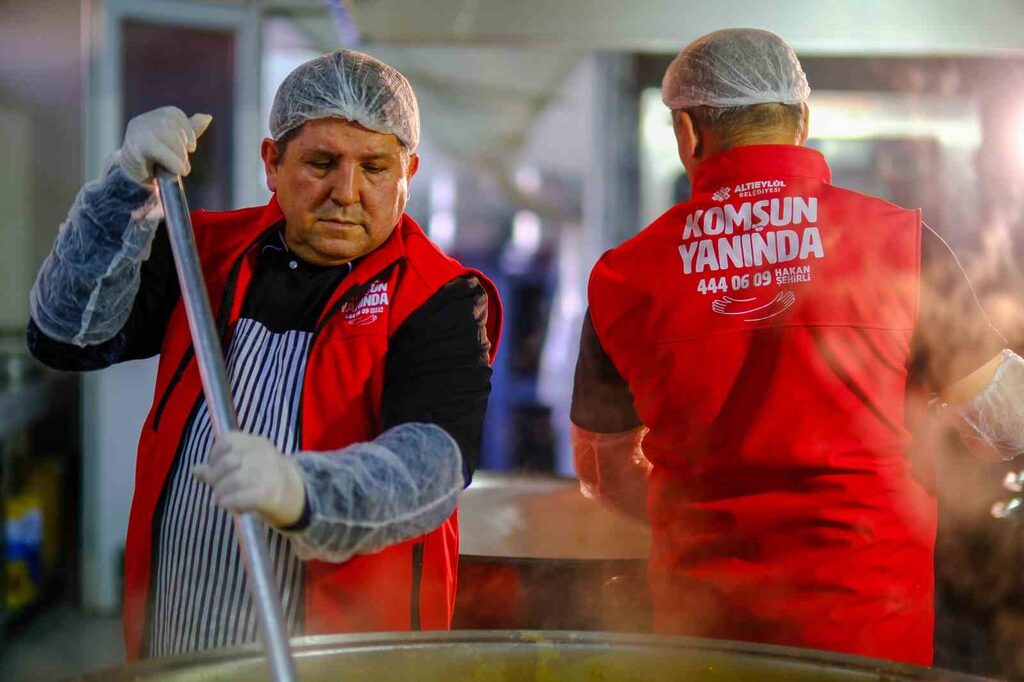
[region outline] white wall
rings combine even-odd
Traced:
[[[596,112],[593,96],[596,73],[595,59],[592,54],[583,53],[578,63],[568,76],[558,94],[530,128],[519,163],[584,178],[589,171],[595,157],[594,137]]]
[[[83,452],[82,575],[82,606],[93,612],[112,614],[118,611],[121,600],[121,561],[134,485],[136,452],[140,430],[151,404],[157,364],[155,359],[120,364],[84,376],[82,395]]]
[[[39,265],[47,253],[83,180],[84,114],[82,15],[80,3],[67,0],[37,0],[29,2],[4,2],[0,7],[0,109],[5,110],[0,140],[4,148],[0,156],[0,203],[3,207],[0,230],[0,266],[4,296],[0,325],[13,333],[22,333],[28,318],[27,294]],[[105,521],[91,517],[89,506],[83,503],[83,534],[80,548],[86,568],[92,561],[98,549],[88,540],[91,532]],[[95,484],[93,462],[85,457],[82,466],[83,485]]]
[[[0,123],[0,205],[4,206],[0,226],[0,266],[4,296],[0,311],[0,328],[23,331],[28,315],[27,294],[39,266],[49,250],[80,186],[93,171],[85,168],[85,75],[84,16],[80,3],[69,0],[35,0],[31,2],[5,2],[0,9],[0,109],[5,111]],[[120,601],[119,586],[120,559],[134,476],[134,458],[138,429],[151,396],[153,370],[141,362],[83,377],[82,494],[80,549],[83,605],[91,610],[114,613]],[[101,413],[98,405],[115,398],[120,409]]]
[[[33,275],[34,249],[32,227],[32,128],[30,116],[26,111],[0,108],[0,163],[4,176],[0,182],[0,241],[0,300],[0,332],[5,330],[13,335],[25,327],[27,315],[29,290]]]
[[[82,156],[83,66],[80,33],[81,12],[78,3],[67,0],[39,0],[20,2],[0,1],[0,109],[7,111],[0,141],[5,148],[0,166],[0,183],[4,210],[0,267],[3,272],[4,300],[0,317],[0,330],[22,330],[28,318],[27,292],[38,266],[45,256],[82,180]]]

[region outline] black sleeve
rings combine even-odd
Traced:
[[[26,336],[28,348],[39,361],[55,369],[67,371],[87,371],[105,368],[119,362],[150,357],[159,353],[168,320],[180,296],[180,290],[166,227],[161,223],[154,237],[150,257],[142,263],[140,287],[125,325],[112,339],[100,344],[82,347],[48,338],[30,318]]]
[[[980,304],[968,278],[947,243],[929,227],[922,229],[922,262],[921,289],[917,327],[912,341],[909,365],[910,381],[929,390],[941,390],[964,378],[997,355],[1006,345],[1006,340],[993,326]]]
[[[588,310],[583,322],[578,359],[575,372],[570,418],[572,422],[581,428],[600,433],[620,433],[640,426],[642,422],[635,410],[631,391],[604,350],[596,333]]]
[[[464,477],[467,486],[479,461],[483,423],[491,387],[491,369],[488,361],[490,345],[486,332],[487,312],[487,294],[476,278],[460,278],[449,283],[410,316],[394,334],[387,353],[382,402],[382,427],[386,429],[402,423],[413,422],[433,423],[446,430],[458,444],[463,457]]]

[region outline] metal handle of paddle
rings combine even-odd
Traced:
[[[156,175],[183,300],[213,429],[216,437],[239,429],[227,376],[223,354],[197,252],[190,216],[180,178],[158,167]],[[287,636],[283,625],[282,610],[271,573],[266,544],[260,531],[261,525],[255,514],[233,514],[234,528],[244,563],[251,595],[256,607],[272,677],[275,682],[294,682],[296,678]]]

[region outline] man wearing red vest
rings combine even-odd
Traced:
[[[290,635],[450,627],[458,551],[456,500],[476,464],[500,325],[500,304],[492,283],[443,254],[404,211],[410,182],[418,167],[419,114],[412,87],[398,71],[363,53],[341,50],[303,64],[288,76],[278,90],[261,150],[272,198],[266,206],[221,213],[193,212],[196,240],[222,341],[241,430],[215,443],[153,180],[154,163],[187,176],[189,157],[211,117],[167,107],[143,114],[129,122],[123,146],[100,179],[83,187],[33,288],[28,343],[37,357],[57,368],[83,371],[160,353],[154,402],[141,434],[125,561],[124,626],[129,657],[161,656],[252,641],[257,637],[253,607],[231,529],[230,512],[256,512],[266,521],[270,556]]]
[[[662,97],[671,112],[679,152],[693,187],[693,199],[673,207],[633,238],[603,255],[592,271],[572,408],[574,452],[583,491],[650,523],[654,537],[649,569],[656,631],[832,650],[922,664],[932,661],[933,555],[936,517],[929,458],[912,462],[909,421],[925,409],[928,389],[938,390],[968,431],[1009,457],[1024,449],[1023,364],[995,331],[953,363],[940,364],[942,333],[927,338],[917,333],[918,316],[942,302],[920,294],[921,248],[951,261],[952,255],[934,232],[923,231],[919,213],[833,186],[822,154],[801,146],[807,135],[809,86],[794,52],[781,38],[765,30],[737,29],[710,33],[684,48],[665,74]],[[963,323],[990,330],[979,308]]]

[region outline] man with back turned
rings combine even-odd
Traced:
[[[983,332],[983,341],[952,357],[943,330],[921,327],[941,300],[921,292],[921,250],[957,265],[941,238],[922,226],[920,213],[834,186],[823,155],[807,148],[809,84],[791,47],[769,31],[731,28],[701,37],[683,49],[664,74],[663,101],[670,110],[680,158],[692,182],[693,198],[672,208],[633,238],[603,255],[592,272],[572,409],[574,452],[584,491],[650,523],[654,535],[649,571],[657,632],[818,648],[922,664],[932,663],[935,508],[929,453],[914,453],[909,423],[926,410],[929,390],[938,392],[949,414],[982,448],[1009,457],[1024,451],[1024,365],[976,307],[960,322]]]

